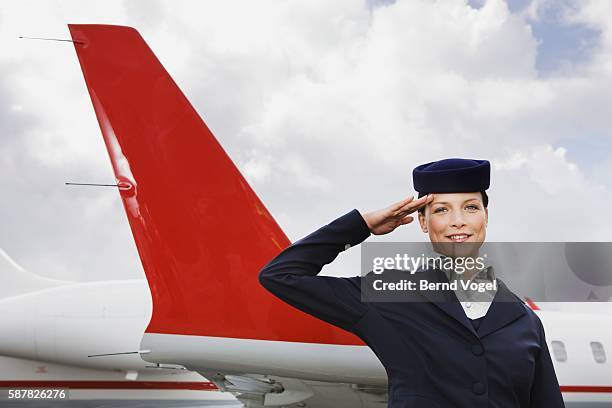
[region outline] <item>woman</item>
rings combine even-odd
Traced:
[[[419,224],[435,247],[465,242],[478,244],[484,242],[488,218],[488,198],[485,190],[489,187],[490,165],[488,161],[452,158],[421,165],[413,170],[414,186],[420,196],[416,201],[411,197],[383,209],[362,214],[353,210],[290,246],[265,266],[259,274],[261,284],[278,297],[303,311],[356,334],[373,350],[387,371],[389,387],[389,407],[433,408],[526,407],[556,408],[564,405],[546,342],[543,326],[538,316],[507,288],[502,281],[487,273],[491,268],[471,272],[469,278],[495,281],[497,288],[492,292],[490,301],[485,300],[475,303],[457,301],[461,294],[450,292],[419,292],[422,302],[361,302],[361,286],[367,282],[362,277],[336,278],[316,276],[325,265],[333,261],[340,252],[362,242],[371,234],[379,235],[390,233],[400,226],[414,222],[413,213],[418,210]],[[439,281],[450,281],[453,271],[433,270],[430,276]]]

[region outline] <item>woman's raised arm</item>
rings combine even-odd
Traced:
[[[317,275],[325,265],[330,263],[343,251],[364,241],[371,233],[380,234],[391,232],[400,225],[412,222],[412,217],[407,217],[409,213],[414,211],[427,202],[428,198],[424,197],[415,201],[410,198],[394,204],[382,210],[372,211],[362,216],[357,210],[353,210],[294,243],[265,265],[259,273],[259,281],[269,291],[287,303],[307,313],[351,332],[353,325],[367,312],[368,304],[361,302],[361,277],[342,278]]]

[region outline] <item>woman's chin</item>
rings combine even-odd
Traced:
[[[462,241],[457,241],[446,238],[440,241],[432,243],[437,253],[452,257],[468,257],[477,254],[482,242],[478,240],[479,238],[472,236]]]

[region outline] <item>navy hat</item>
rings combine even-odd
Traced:
[[[480,160],[456,158],[450,158],[419,165],[413,171],[413,179],[414,189],[419,193],[419,197],[429,193],[448,193],[471,192],[483,191],[489,188],[490,182],[490,163],[486,160]]]

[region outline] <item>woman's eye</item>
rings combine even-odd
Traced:
[[[469,205],[465,207],[468,209],[473,210],[477,210],[480,208],[476,205]]]
[[[440,207],[438,208],[433,211],[434,213],[438,213],[446,210],[446,208],[442,207]]]

